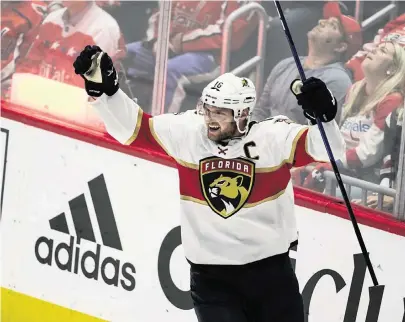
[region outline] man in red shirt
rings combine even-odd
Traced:
[[[2,12],[1,17],[1,80],[2,82],[9,78],[12,73],[14,72],[17,59],[21,59],[25,56],[37,33],[37,29],[43,20],[47,11],[47,7],[45,1],[7,1],[1,3]]]
[[[178,112],[185,97],[184,86],[191,83],[199,83],[212,80],[219,75],[218,65],[221,52],[224,22],[228,16],[242,5],[239,1],[173,1],[170,26],[170,34],[169,57],[167,68],[166,93],[165,100],[165,110],[169,112]],[[135,78],[141,78],[149,80],[153,79],[155,64],[156,47],[158,27],[159,12],[155,12],[150,18],[145,40],[128,44],[127,48],[129,55],[134,57],[127,69],[128,76]],[[233,22],[231,51],[235,51],[241,48],[251,33],[257,25],[255,15],[248,14]]]
[[[18,62],[5,96],[14,104],[37,110],[61,118],[91,126],[99,127],[99,120],[87,106],[83,83],[76,77],[71,69],[72,64],[84,46],[89,43],[101,46],[116,60],[125,54],[125,47],[119,25],[115,19],[93,1],[62,1],[63,8],[50,12],[39,27],[35,39],[25,57]],[[62,100],[60,95],[65,95],[66,99]]]
[[[73,76],[70,66],[79,53],[81,48],[89,43],[96,44],[104,47],[107,52],[114,58],[121,53],[123,54],[125,49],[123,43],[119,26],[116,20],[92,1],[63,1],[64,9],[56,10],[48,15],[39,29],[38,34],[27,55],[17,66],[16,73],[28,73],[38,75],[50,79],[76,86],[83,87],[82,82]]]

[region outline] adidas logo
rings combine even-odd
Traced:
[[[54,240],[45,236],[39,237],[35,244],[35,255],[39,263],[59,268],[61,270],[76,274],[80,271],[86,278],[97,280],[101,279],[108,285],[119,286],[128,291],[134,290],[135,286],[135,267],[132,263],[126,262],[121,265],[121,261],[112,257],[107,257],[103,258],[101,250],[104,248],[96,240],[87,205],[85,195],[82,194],[69,201],[69,207],[71,212],[75,235],[69,229],[65,213],[62,213],[49,220],[50,228],[61,233],[70,235],[70,240],[69,244],[62,242],[56,245]],[[89,189],[102,239],[103,246],[113,248],[119,251],[123,250],[107,188],[103,174],[88,182]],[[80,244],[82,239],[95,243],[95,250],[91,250],[81,251]]]

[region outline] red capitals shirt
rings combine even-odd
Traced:
[[[384,137],[385,126],[386,126],[385,120],[390,113],[403,105],[404,99],[403,95],[398,92],[393,92],[386,95],[382,101],[369,113],[359,113],[355,115],[347,117],[343,120],[340,130],[345,141],[347,150],[345,156],[342,160],[345,167],[353,169],[360,168],[365,168],[373,166],[381,159],[383,151]],[[350,90],[348,95],[352,95]],[[354,88],[356,84],[351,87]]]
[[[172,4],[170,31],[171,37],[177,34],[182,34],[182,51],[186,52],[203,51],[211,51],[221,49],[224,23],[227,17],[234,11],[250,1],[173,1]],[[235,21],[232,28],[232,38],[231,49],[236,50],[240,49],[257,25],[257,19],[255,14],[248,13]],[[147,40],[152,41],[157,39],[159,12],[155,12],[149,20],[149,28],[147,32]]]
[[[13,73],[15,68],[16,60],[24,57],[35,37],[38,31],[37,29],[45,17],[47,7],[44,1],[13,1],[2,5],[1,22],[1,81],[7,78]]]
[[[125,48],[120,29],[115,19],[95,4],[91,4],[78,16],[74,17],[76,21],[69,20],[68,9],[61,9],[50,13],[44,21],[34,42],[31,49],[24,60],[17,66],[16,73],[30,73],[54,80],[80,87],[84,87],[83,80],[74,73],[73,62],[86,45],[95,44],[99,46],[112,57],[116,58],[125,52]]]

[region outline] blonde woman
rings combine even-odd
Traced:
[[[388,115],[402,105],[404,101],[405,77],[405,50],[397,43],[385,41],[368,54],[362,64],[363,73],[365,77],[350,88],[343,107],[343,114],[341,128],[346,144],[347,150],[343,159],[337,161],[339,168],[345,170],[361,179],[373,182],[377,182],[379,176],[376,170],[380,165],[383,153],[383,148],[385,121]],[[332,169],[329,163],[323,163],[317,165],[313,171],[306,177],[303,184],[309,188],[316,188],[323,191],[323,184],[319,185],[319,181],[323,180],[322,171]]]

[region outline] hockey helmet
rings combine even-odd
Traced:
[[[246,78],[236,76],[231,73],[225,73],[211,82],[204,88],[200,101],[199,108],[201,109],[206,105],[210,105],[219,108],[225,108],[233,110],[234,119],[240,132],[243,133],[247,130],[241,131],[239,127],[239,121],[243,114],[244,110],[248,109],[248,115],[247,117],[248,123],[251,117],[256,101],[256,93],[255,86],[251,80]],[[204,113],[204,110],[199,110],[200,115]]]

